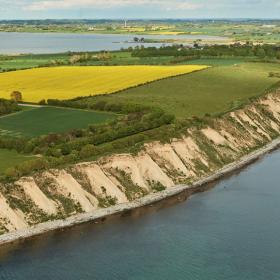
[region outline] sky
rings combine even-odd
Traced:
[[[55,19],[79,19],[83,18],[92,19],[113,19],[166,18],[260,18],[280,18],[280,0],[0,0],[0,19],[44,19],[48,18]]]

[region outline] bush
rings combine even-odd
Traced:
[[[12,100],[1,99],[0,97],[0,115],[3,115],[12,113],[20,110],[21,109],[18,105],[16,101]]]

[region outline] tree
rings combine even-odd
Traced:
[[[20,108],[17,103],[18,102],[13,101],[0,98],[0,115],[8,114],[14,112],[19,111],[20,109]]]
[[[43,99],[41,101],[40,100],[38,104],[41,105],[46,105],[46,101],[47,100]]]
[[[22,95],[22,93],[18,91],[13,91],[11,94],[11,99],[17,102],[21,102],[23,100]]]
[[[75,64],[81,61],[81,56],[79,55],[75,55],[71,56],[69,60],[71,64]]]
[[[258,57],[264,58],[266,55],[266,53],[264,49],[262,48],[258,48],[256,54]]]
[[[100,61],[107,61],[112,59],[112,57],[110,53],[105,51],[103,52],[102,52],[98,54],[97,55],[97,59]]]

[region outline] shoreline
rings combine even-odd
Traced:
[[[160,192],[147,195],[146,196],[131,202],[120,204],[107,208],[98,209],[93,212],[88,213],[84,213],[69,217],[64,220],[59,220],[51,221],[33,226],[23,230],[7,233],[0,236],[0,245],[2,245],[24,240],[50,232],[69,228],[78,225],[106,218],[107,217],[144,207],[156,203],[183,193],[185,191],[189,191],[189,196],[195,193],[205,191],[204,186],[223,178],[233,172],[241,169],[257,160],[266,154],[276,149],[280,146],[280,137],[279,137],[261,148],[243,157],[238,160],[227,165],[212,174],[202,178],[191,185],[177,185]]]

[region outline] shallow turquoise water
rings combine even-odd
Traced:
[[[62,232],[52,234],[0,250],[0,279],[53,279],[120,279],[155,280],[159,279],[218,280],[232,279],[241,280],[280,280],[280,220],[279,216],[280,204],[280,151],[266,157],[238,174],[220,182],[215,189],[205,193],[195,195],[188,201],[145,214],[138,217],[126,217],[101,225],[86,225]]]

